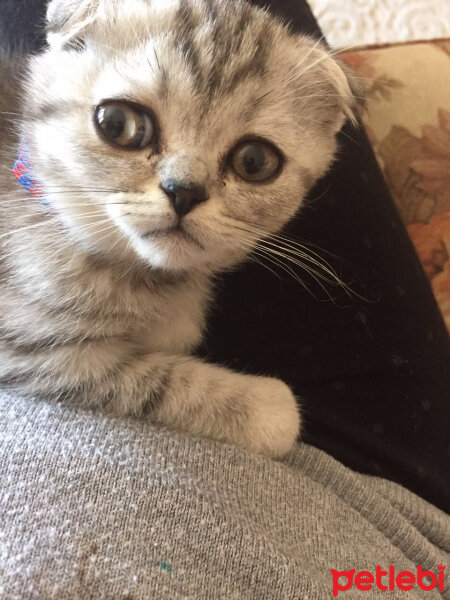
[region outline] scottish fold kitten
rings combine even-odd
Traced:
[[[293,33],[271,15],[240,0],[52,0],[48,8],[48,49],[29,60],[20,91],[16,94],[11,73],[19,71],[2,64],[2,146],[0,246],[0,383],[23,393],[78,402],[121,414],[141,415],[168,426],[239,445],[273,457],[281,457],[293,446],[301,428],[297,402],[288,386],[277,379],[240,374],[189,356],[202,339],[214,275],[243,261],[258,241],[281,229],[298,210],[307,191],[328,168],[336,149],[335,137],[346,118],[353,118],[355,92],[353,80],[319,43]],[[11,126],[17,114],[19,127]]]

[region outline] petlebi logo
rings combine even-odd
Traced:
[[[351,589],[355,588],[361,591],[369,591],[375,588],[382,591],[392,591],[397,590],[406,591],[410,591],[416,588],[425,591],[430,591],[435,590],[444,591],[445,582],[444,577],[446,565],[440,564],[437,567],[437,573],[428,570],[424,570],[422,566],[418,566],[415,572],[407,571],[397,571],[395,567],[391,565],[384,571],[381,566],[377,566],[374,573],[367,571],[356,572],[356,569],[351,569],[347,571],[338,571],[334,569],[330,570],[332,576],[333,594],[335,598],[340,596],[345,600],[345,593]]]

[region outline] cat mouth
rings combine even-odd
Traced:
[[[184,241],[195,245],[201,249],[205,250],[204,246],[193,236],[188,232],[180,225],[166,228],[159,228],[154,230],[148,231],[141,235],[142,239],[147,239],[151,238],[156,239],[162,239],[178,241]]]

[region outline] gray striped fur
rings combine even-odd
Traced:
[[[295,35],[268,14],[241,1],[207,0],[88,0],[73,2],[54,0],[49,4],[48,50],[29,61],[27,81],[19,104],[12,85],[4,86],[0,100],[3,111],[23,112],[15,135],[14,115],[2,114],[0,124],[2,134],[0,236],[0,383],[23,393],[79,402],[117,413],[141,415],[169,426],[233,443],[276,457],[288,452],[300,431],[300,419],[296,401],[287,385],[273,378],[248,376],[197,360],[190,355],[203,337],[214,275],[239,263],[259,240],[282,228],[297,211],[307,190],[328,168],[336,149],[335,135],[347,116],[352,118],[355,99],[347,76],[321,45]],[[155,146],[139,152],[122,151],[103,142],[93,124],[93,109],[101,100],[121,98],[143,105],[156,117],[159,139]],[[250,135],[267,138],[286,159],[279,177],[262,185],[249,184],[234,176],[225,160],[238,139]],[[175,216],[159,184],[167,176],[177,181],[193,181],[206,187],[210,198],[184,218],[184,225],[195,244],[157,233],[175,224]],[[27,139],[34,168],[52,208],[46,209],[19,186],[10,173],[20,135]]]

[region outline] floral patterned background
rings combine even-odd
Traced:
[[[450,41],[441,41],[414,43],[344,53],[342,56],[366,82],[368,99],[368,110],[362,113],[362,119],[389,187],[435,294],[447,326],[450,332],[450,74]]]

